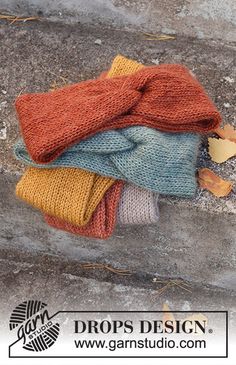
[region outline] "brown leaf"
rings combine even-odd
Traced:
[[[231,141],[236,142],[236,130],[232,125],[228,124],[227,124],[222,128],[220,128],[220,127],[213,131],[215,132],[218,136],[224,139],[227,139]]]
[[[218,197],[222,197],[226,196],[231,192],[232,188],[232,182],[225,180],[224,180],[217,175],[211,170],[207,168],[203,168],[198,171],[198,181],[200,185],[201,188],[209,190],[212,194]]]
[[[208,140],[209,150],[209,154],[213,162],[222,163],[226,161],[230,158],[236,155],[236,143],[231,141],[227,139],[221,139],[213,138],[209,137]]]

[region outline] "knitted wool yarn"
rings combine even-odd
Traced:
[[[60,229],[67,231],[71,233],[78,234],[83,236],[103,239],[107,239],[113,232],[116,221],[116,216],[117,206],[119,202],[120,196],[122,190],[123,184],[122,182],[115,182],[110,189],[108,189],[104,197],[99,204],[96,209],[87,225],[80,227],[67,222],[63,220],[49,215],[45,215],[45,219],[47,223],[51,226],[55,228]]]
[[[123,225],[147,224],[156,223],[159,218],[159,212],[157,202],[158,198],[158,194],[153,193],[130,184],[123,185],[121,182],[116,182],[106,193],[104,197],[93,214],[91,221],[86,226],[80,227],[49,215],[45,215],[45,220],[50,226],[67,231],[71,233],[95,238],[106,239],[110,237],[113,231],[116,221],[116,210],[117,212],[117,223]],[[119,201],[119,206],[117,211],[117,205]],[[121,189],[123,191],[120,198]]]
[[[137,187],[137,186],[130,184],[125,184],[121,194],[117,212],[117,224],[126,225],[154,224],[158,222],[159,218],[158,199],[158,194]],[[90,222],[85,227],[79,227],[66,222],[51,216],[45,215],[46,222],[51,226],[55,228],[65,230],[71,233],[78,234],[85,236],[103,239],[109,238],[113,231],[115,223],[115,214],[117,207],[118,199],[113,195],[122,185],[118,182],[113,185],[107,192],[94,213]],[[117,73],[121,72],[125,74],[127,71],[131,72],[135,67],[139,68],[141,65],[129,59],[123,61],[119,67],[108,72],[107,76],[112,77],[112,73]]]
[[[112,233],[115,225],[116,217],[117,205],[120,199],[120,205],[118,212],[118,223],[123,224],[127,224],[132,223],[137,224],[145,222],[151,224],[154,217],[153,212],[157,210],[155,194],[134,186],[130,187],[127,183],[123,191],[127,200],[127,205],[124,198],[119,199],[122,189],[123,183],[118,181],[114,183],[112,187],[108,189],[104,197],[98,205],[89,222],[85,225],[81,227],[65,221],[54,216],[45,215],[46,222],[55,228],[62,229],[72,233],[79,234],[84,236],[105,239],[109,237]],[[34,178],[31,181],[31,173],[34,177],[37,173],[37,169],[28,169],[27,174],[19,183],[17,189],[17,195],[23,199],[26,197],[28,202],[35,206],[34,195],[30,196],[28,191],[34,191],[35,187],[34,182]],[[111,77],[114,75],[126,72],[124,70],[135,71],[142,66],[134,61],[125,59],[115,69],[111,69],[105,77]],[[86,176],[82,170],[77,169],[77,174],[73,176],[74,180],[71,182],[72,186],[77,186],[79,192],[83,195],[83,190],[86,184],[81,189],[80,185],[84,178],[88,179],[88,189],[90,189],[90,180],[93,174],[89,174]],[[62,195],[61,186],[51,180],[51,192],[55,189],[55,196],[60,195],[64,199]],[[37,179],[40,186],[43,182],[45,177],[41,180],[42,173],[38,173]],[[73,169],[66,169],[67,175],[73,174]],[[142,208],[138,214],[138,207]],[[44,203],[41,208],[44,212]],[[82,214],[82,220],[86,213]],[[134,193],[138,190],[140,194]],[[57,205],[55,211],[58,211]]]
[[[120,200],[117,215],[117,222],[122,225],[142,225],[146,224],[157,223],[159,219],[158,198],[158,194],[137,187],[137,186],[130,184],[125,184],[123,190]]]
[[[215,129],[221,122],[220,115],[200,84],[190,73],[186,67],[174,64],[164,65],[144,67],[133,74],[87,81],[65,87],[52,92],[37,94],[27,94],[19,96],[16,101],[16,107],[24,140],[31,158],[38,163],[47,163],[54,160],[66,149],[70,146],[97,133],[102,131],[138,125],[146,126],[169,132],[198,132],[203,133]],[[113,68],[115,63],[120,63],[120,57],[114,60]]]
[[[144,67],[146,67],[142,64],[136,61],[125,57],[121,55],[117,55],[114,59],[110,68],[107,72],[108,73],[104,73],[104,77],[111,78],[118,76],[130,75],[138,71]]]
[[[114,183],[114,179],[105,178],[89,172],[71,168],[39,169],[33,168],[28,168],[16,187],[16,195],[33,206],[48,214],[66,221],[75,225],[82,226],[86,225],[90,220],[93,213],[107,191]],[[115,194],[115,198],[119,198],[119,194]]]
[[[123,190],[121,183],[117,182],[107,192],[94,213],[90,222],[85,227],[78,227],[54,217],[45,215],[46,222],[55,228],[62,229],[72,233],[90,237],[106,239],[112,234],[115,224],[115,217],[117,205],[119,199],[118,196],[122,190],[117,213],[117,223],[122,225],[139,224],[148,224],[155,223],[159,220],[158,202],[158,194],[139,188],[135,185],[127,184],[124,185]],[[121,56],[118,56],[113,64],[113,67],[102,77],[113,77],[117,75],[123,75],[133,73],[144,66],[132,60],[127,59]]]
[[[117,179],[125,180],[143,188],[162,194],[166,194],[175,196],[190,197],[194,195],[196,187],[195,168],[198,148],[200,139],[198,135],[187,133],[178,133],[174,134],[161,132],[157,130],[145,127],[135,126],[135,127],[103,132],[96,135],[70,148],[65,152],[56,160],[49,164],[45,165],[36,165],[30,158],[22,142],[17,145],[15,150],[16,156],[27,163],[40,167],[56,167],[60,166],[77,167]]]

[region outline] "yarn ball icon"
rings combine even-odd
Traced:
[[[43,351],[47,349],[53,345],[56,341],[58,337],[60,329],[59,323],[55,323],[49,316],[47,309],[47,304],[40,301],[33,300],[29,300],[23,302],[15,307],[11,314],[9,324],[10,331],[11,330],[17,329],[18,340],[23,340],[23,348],[30,351],[38,352]]]

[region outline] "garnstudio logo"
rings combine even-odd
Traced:
[[[27,350],[37,352],[43,351],[47,349],[53,345],[56,341],[58,337],[60,328],[59,323],[53,323],[49,316],[48,311],[44,308],[48,305],[40,301],[28,300],[30,301],[25,301],[17,306],[13,311],[10,317],[9,326],[11,331],[17,328],[17,334],[18,340],[23,340],[22,347]]]

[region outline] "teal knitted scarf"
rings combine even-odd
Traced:
[[[161,194],[185,197],[190,197],[194,195],[196,188],[195,168],[200,138],[198,134],[184,133],[166,133],[146,127],[136,126],[117,130],[113,130],[99,133],[71,147],[54,161],[48,164],[37,164],[32,161],[22,140],[16,144],[14,150],[16,158],[32,166],[40,168],[73,167],[80,168],[97,173],[101,175],[123,180],[133,183],[139,186]]]

